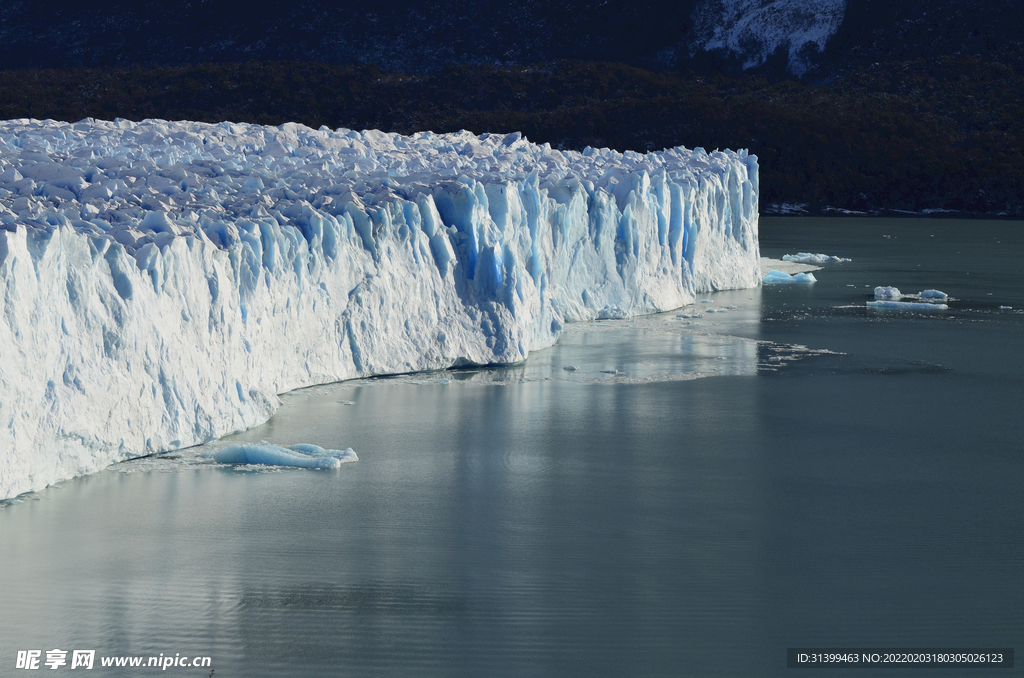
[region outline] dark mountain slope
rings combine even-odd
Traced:
[[[246,121],[268,124],[296,121],[315,127],[373,128],[406,133],[422,131],[524,132],[532,141],[575,150],[594,145],[642,151],[678,145],[750,149],[762,162],[762,207],[785,202],[863,210],[946,210],[1024,215],[1024,116],[1024,52],[1000,55],[1017,66],[963,56],[895,63],[861,70],[829,86],[747,76],[733,79],[648,71],[617,64],[561,61],[542,68],[455,65],[431,74],[384,73],[373,67],[345,67],[306,63],[258,62],[149,69],[33,70],[0,72],[0,118],[30,116],[68,120],[115,117]]]
[[[1024,24],[1024,1],[1020,0],[914,0],[903,2],[888,0],[857,0],[848,3],[843,22],[827,44],[823,54],[816,58],[812,76],[827,77],[876,63],[966,55],[984,57],[988,60],[998,60],[1001,53],[1022,41],[1021,28]]]
[[[176,65],[216,62],[295,60],[342,64],[374,64],[384,69],[417,72],[435,70],[449,63],[526,63],[572,58],[635,62],[684,39],[689,20],[688,2],[682,2],[666,11],[663,3],[646,0],[526,0],[520,3],[466,2],[455,0],[398,1],[379,4],[298,0],[288,3],[252,0],[243,14],[235,4],[196,0],[179,3],[100,1],[85,4],[50,0],[13,0],[0,9],[0,62],[5,68],[98,66],[143,64]]]
[[[165,65],[284,60],[338,64],[374,64],[384,70],[412,73],[433,72],[451,63],[521,65],[569,59],[610,61],[653,68],[671,67],[707,75],[723,70],[735,75],[762,45],[778,45],[777,54],[753,70],[783,76],[790,64],[787,40],[799,42],[814,32],[814,8],[828,6],[842,19],[819,55],[815,42],[807,43],[802,54],[812,79],[823,80],[875,62],[934,58],[945,55],[996,55],[1014,41],[1024,21],[1024,3],[1020,0],[930,0],[926,1],[832,0],[820,6],[816,0],[687,0],[671,3],[648,0],[526,0],[516,3],[450,0],[399,0],[387,3],[251,0],[243,13],[232,3],[192,0],[177,3],[113,0],[73,3],[62,0],[10,0],[0,5],[0,69]],[[695,47],[719,21],[753,25],[739,42],[740,53],[720,49],[709,54]],[[749,16],[763,17],[746,23]]]

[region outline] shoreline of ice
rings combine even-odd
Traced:
[[[700,292],[758,286],[757,163],[754,155],[677,148],[645,155],[598,149],[567,153],[529,143],[519,135],[398,134],[222,123],[0,121],[0,340],[6,358],[0,370],[0,497],[10,497],[131,458],[203,443],[266,421],[278,406],[277,394],[313,384],[384,374],[433,370],[457,365],[519,362],[533,349],[554,344],[564,323],[666,311],[686,305]]]

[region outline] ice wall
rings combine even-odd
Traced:
[[[8,497],[139,455],[201,443],[264,422],[278,406],[276,394],[307,385],[378,374],[429,370],[470,363],[510,363],[556,341],[564,322],[666,311],[690,303],[698,292],[758,285],[757,159],[744,153],[691,151],[681,147],[647,155],[590,149],[578,154],[531,144],[519,135],[417,134],[409,137],[379,132],[160,121],[84,121],[74,124],[23,119],[0,123],[0,478],[0,497]]]

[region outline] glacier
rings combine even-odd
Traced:
[[[131,458],[207,442],[266,421],[279,405],[278,394],[306,386],[366,376],[523,361],[531,351],[554,344],[564,323],[673,310],[692,302],[697,293],[759,285],[757,158],[744,152],[673,149],[643,154],[602,149],[560,151],[513,134],[402,134],[282,125],[86,119],[76,123],[23,119],[0,122],[0,497],[10,497]]]

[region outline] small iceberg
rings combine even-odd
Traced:
[[[898,310],[924,310],[928,311],[935,310],[944,310],[948,309],[947,304],[922,302],[910,302],[886,300],[879,300],[875,301],[867,301],[867,306],[871,309]]]
[[[794,255],[783,255],[783,261],[807,264],[815,264],[836,263],[851,262],[853,259],[821,254],[801,252]]]
[[[763,277],[762,282],[766,284],[805,283],[814,283],[816,280],[812,273],[796,273],[792,275],[776,270],[771,270]]]
[[[884,287],[880,286],[874,288],[874,296],[876,300],[885,300],[898,301],[901,299],[913,299],[933,304],[947,301],[951,299],[947,294],[941,291],[933,289],[925,290],[917,294],[903,294],[897,287]]]
[[[289,466],[306,468],[325,469],[337,468],[343,463],[359,461],[356,454],[350,447],[342,451],[325,449],[314,444],[299,444],[286,448],[264,442],[257,444],[248,443],[232,445],[216,450],[210,450],[202,455],[219,463],[228,464],[243,464]]]
[[[875,299],[898,300],[903,296],[899,289],[895,287],[885,287],[879,286],[874,288],[874,295]]]

